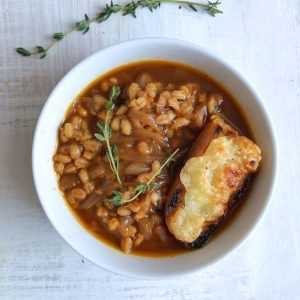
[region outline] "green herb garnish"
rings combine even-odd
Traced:
[[[216,1],[214,2],[208,1],[207,11],[211,16],[215,17],[216,14],[221,13],[223,12],[218,9],[218,5],[222,4],[221,3],[220,1]]]
[[[64,32],[57,32],[52,35],[52,42],[46,47],[36,46],[34,50],[31,51],[22,47],[16,48],[16,52],[23,56],[39,55],[43,59],[47,54],[50,49],[60,41],[70,34],[74,32],[82,32],[82,34],[86,34],[89,30],[91,24],[96,23],[101,23],[106,21],[114,14],[120,13],[123,16],[130,15],[136,19],[136,13],[138,8],[142,9],[147,8],[152,12],[160,7],[162,3],[173,3],[186,6],[195,11],[198,9],[202,9],[204,10],[213,17],[217,14],[224,13],[217,7],[222,3],[219,1],[208,1],[207,4],[189,1],[173,0],[136,0],[138,1],[133,1],[123,4],[114,4],[111,0],[111,3],[106,5],[102,10],[97,16],[91,19],[85,14],[84,19],[76,23],[73,28],[68,31]]]
[[[161,185],[160,184],[159,182],[153,182],[158,175],[160,174],[164,167],[168,166],[171,162],[176,153],[180,150],[176,149],[165,161],[161,166],[151,177],[148,182],[144,183],[141,184],[135,187],[135,193],[133,197],[127,200],[123,199],[121,192],[113,190],[113,196],[107,199],[113,204],[117,206],[122,205],[122,204],[131,202],[139,197],[140,195],[153,188],[157,188]]]
[[[113,196],[112,196],[108,199],[110,203],[111,201],[111,203],[116,206],[120,206],[123,202],[123,200],[121,192],[117,191],[113,191]]]
[[[112,170],[116,177],[117,182],[121,185],[122,183],[119,174],[119,168],[118,149],[116,145],[110,145],[110,139],[112,135],[112,130],[109,124],[109,122],[110,112],[114,110],[115,106],[114,102],[116,99],[120,94],[121,90],[120,88],[116,86],[112,86],[110,93],[109,99],[106,103],[106,108],[107,112],[106,115],[105,122],[99,123],[98,121],[97,125],[99,132],[94,135],[99,141],[104,142],[106,143],[107,149],[106,155],[110,165],[111,170]]]

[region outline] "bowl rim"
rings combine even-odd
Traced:
[[[59,81],[51,92],[43,106],[38,119],[33,137],[32,152],[32,174],[35,188],[38,198],[43,210],[51,224],[67,244],[88,261],[92,262],[96,266],[104,268],[117,274],[138,278],[149,279],[155,279],[172,278],[190,274],[203,270],[221,260],[236,250],[248,239],[264,216],[269,208],[274,189],[276,183],[277,175],[278,149],[275,128],[264,104],[256,90],[242,74],[220,57],[204,47],[194,43],[178,39],[159,37],[147,37],[145,38],[139,38],[120,42],[102,49],[84,59],[68,71]],[[265,122],[269,130],[272,149],[273,158],[271,163],[273,167],[273,173],[269,175],[272,177],[270,183],[269,188],[266,195],[266,199],[261,209],[257,214],[256,219],[250,228],[249,227],[238,241],[228,249],[221,254],[207,262],[190,270],[179,271],[174,274],[165,274],[152,276],[146,273],[143,274],[113,267],[107,263],[99,264],[92,259],[87,257],[72,244],[64,234],[61,229],[56,226],[52,220],[52,217],[48,211],[40,191],[37,176],[38,166],[36,165],[38,133],[41,125],[41,121],[46,113],[52,98],[54,98],[57,90],[62,86],[70,75],[75,72],[88,62],[96,57],[101,53],[110,51],[118,48],[121,46],[132,46],[146,43],[158,43],[167,45],[182,46],[203,54],[213,60],[218,64],[223,66],[239,80],[250,92],[254,97],[265,119]],[[155,259],[164,259],[164,257],[152,258]],[[85,229],[88,235],[90,233]],[[71,98],[70,103],[74,100]]]

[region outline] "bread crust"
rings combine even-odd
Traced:
[[[168,196],[168,200],[165,209],[165,219],[169,230],[174,236],[178,240],[182,242],[189,248],[193,248],[202,247],[214,233],[219,226],[229,217],[231,213],[240,201],[248,188],[252,176],[258,169],[261,158],[261,152],[258,146],[249,139],[243,136],[227,121],[219,114],[212,116],[205,128],[200,133],[193,145],[176,177]]]

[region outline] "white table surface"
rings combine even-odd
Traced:
[[[214,18],[202,13],[195,13],[167,4],[154,13],[139,10],[137,19],[115,16],[101,25],[93,26],[87,35],[73,34],[52,51],[46,59],[22,58],[13,51],[16,46],[28,47],[45,43],[51,33],[67,29],[75,21],[82,18],[84,13],[94,16],[97,9],[103,5],[105,1],[47,0],[0,0],[0,299],[169,299],[299,299],[300,287],[300,197],[299,186],[300,152],[300,0],[224,0],[222,6],[225,13]],[[31,175],[31,147],[34,128],[41,109],[48,95],[55,85],[67,71],[84,58],[106,46],[129,39],[149,36],[172,37],[194,42],[210,49],[242,72],[257,89],[266,105],[273,120],[278,137],[279,157],[278,181],[271,204],[264,218],[247,241],[231,255],[211,267],[191,276],[173,280],[157,281],[141,280],[123,277],[100,268],[86,261],[63,241],[50,224],[42,210],[35,192]]]

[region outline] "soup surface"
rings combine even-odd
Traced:
[[[113,70],[97,79],[76,98],[67,112],[58,132],[58,143],[57,150],[53,158],[60,189],[79,221],[93,234],[102,241],[125,252],[147,256],[173,255],[187,250],[168,232],[164,219],[163,211],[168,191],[176,172],[176,166],[185,155],[210,116],[216,112],[220,112],[240,129],[245,136],[249,136],[247,123],[231,96],[221,86],[199,71],[178,63],[157,61],[144,61],[123,66]]]

